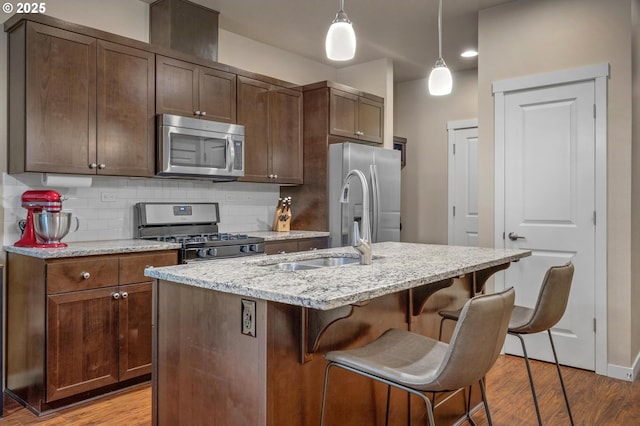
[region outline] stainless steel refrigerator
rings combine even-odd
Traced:
[[[401,151],[380,148],[349,142],[329,145],[329,189],[328,193],[329,227],[333,247],[350,245],[353,240],[353,224],[355,220],[361,226],[363,211],[363,200],[362,187],[358,179],[350,179],[349,198],[348,203],[341,203],[340,198],[345,176],[352,170],[356,169],[361,171],[367,179],[369,191],[369,206],[372,242],[400,241]],[[360,235],[364,234],[361,228]]]

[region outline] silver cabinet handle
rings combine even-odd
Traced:
[[[89,279],[91,275],[90,274],[89,272],[82,272],[81,275],[82,278],[86,280],[87,279]]]
[[[121,292],[121,295],[122,299],[126,299],[128,297],[128,293],[126,292]]]
[[[97,163],[90,163],[89,166],[90,169],[96,169],[98,167]]]
[[[114,300],[116,300],[120,298],[120,294],[116,292],[117,293],[113,293],[112,296]]]
[[[106,166],[104,163],[100,163],[98,166],[99,169],[103,169],[107,167]]]
[[[202,116],[206,116],[206,111],[202,111],[200,115]]]
[[[272,178],[277,179],[278,177],[278,175],[276,174],[272,176],[274,177]]]
[[[195,110],[194,115],[198,116],[202,114],[201,113],[200,111],[196,111]]]
[[[511,232],[508,235],[509,239],[513,241],[515,241],[519,239],[524,239],[527,237],[521,236],[520,237],[517,233]]]

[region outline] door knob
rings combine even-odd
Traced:
[[[511,232],[508,235],[509,239],[513,241],[515,241],[519,239],[524,239],[527,237],[521,236],[520,237],[517,233]]]

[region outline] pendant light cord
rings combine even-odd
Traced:
[[[442,22],[441,24],[442,18],[442,0],[439,0],[438,20],[438,24],[439,44],[439,57],[441,60],[442,56],[442,32],[441,28]]]
[[[344,9],[344,0],[340,0],[340,11],[343,11]]]

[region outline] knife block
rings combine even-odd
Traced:
[[[273,222],[272,229],[273,231],[282,232],[286,232],[290,231],[290,229],[292,214],[290,208],[284,210],[282,209],[276,209]]]

